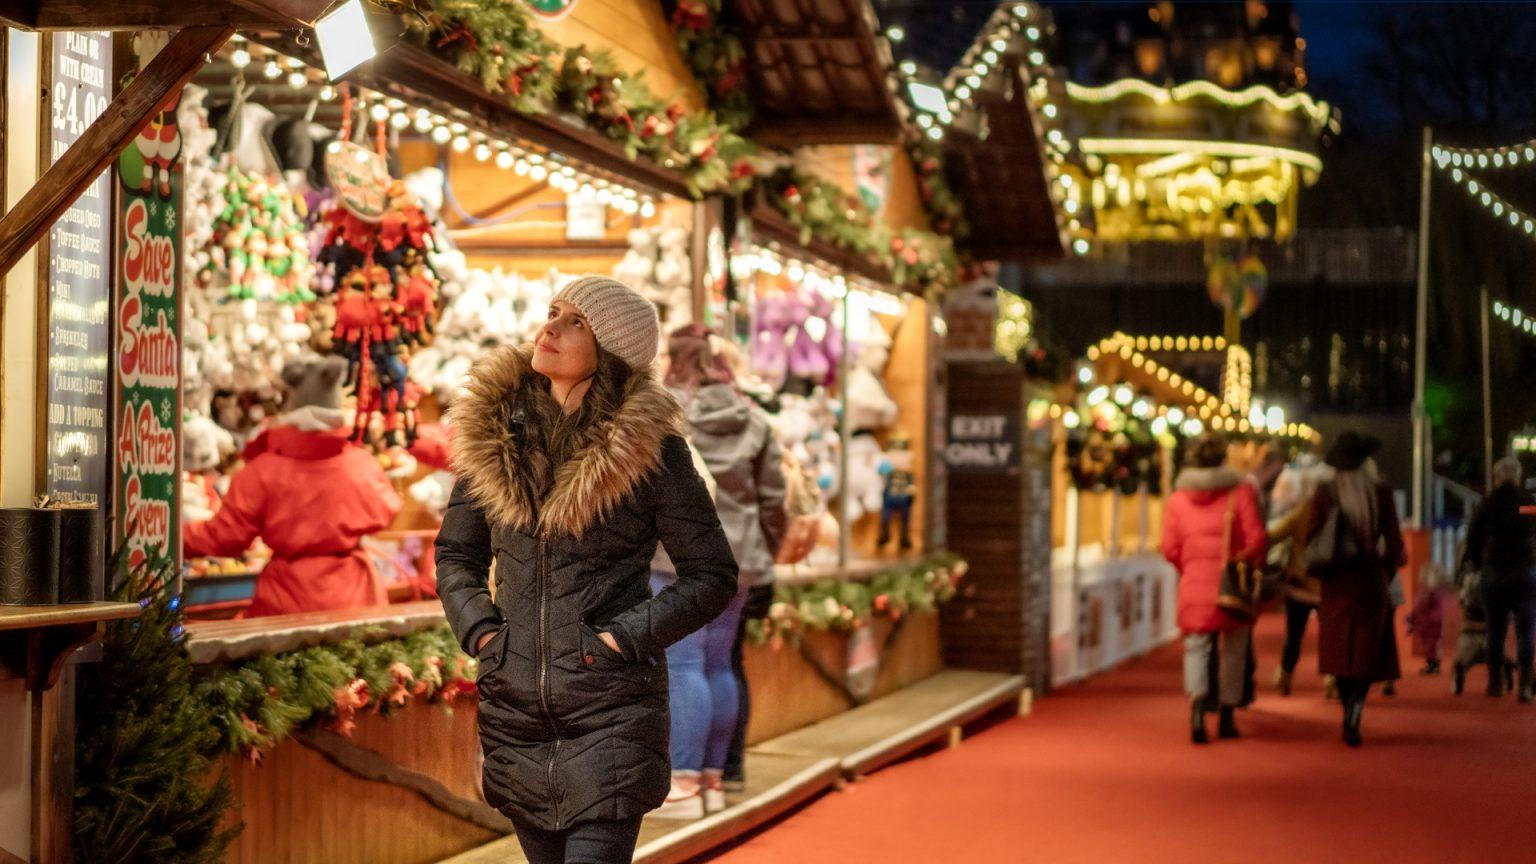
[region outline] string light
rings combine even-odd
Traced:
[[[1505,146],[1490,148],[1459,148],[1437,145],[1432,148],[1432,156],[1443,169],[1447,162],[1457,167],[1472,167],[1475,162],[1476,167],[1501,169],[1536,164],[1536,138],[1527,141]]]
[[[1501,197],[1459,168],[1451,167],[1454,163],[1453,154],[1444,148],[1432,152],[1435,164],[1474,201],[1480,204],[1501,222],[1507,222],[1509,227],[1521,231],[1528,237],[1536,238],[1536,218]]]
[[[1531,336],[1536,337],[1536,318],[1518,308],[1510,306],[1500,301],[1494,301],[1492,307],[1493,315],[1501,321]]]

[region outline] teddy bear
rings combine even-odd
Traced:
[[[849,407],[851,427],[856,430],[868,431],[883,430],[897,422],[899,410],[880,377],[888,360],[891,338],[880,325],[874,323],[858,349],[857,358],[850,373],[846,398]]]
[[[207,416],[189,415],[183,421],[182,519],[186,521],[200,521],[213,518],[222,490],[220,486],[222,479],[216,470],[224,459],[235,452],[235,441],[232,435]]]

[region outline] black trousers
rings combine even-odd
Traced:
[[[750,716],[751,700],[743,663],[743,647],[747,622],[766,617],[773,602],[774,590],[772,584],[749,588],[731,658],[731,666],[738,683],[739,705],[737,724],[725,761],[723,777],[729,780],[744,780],[744,757],[746,733]]]
[[[1483,599],[1488,623],[1488,657],[1490,682],[1503,681],[1505,658],[1504,647],[1509,627],[1513,621],[1517,645],[1517,662],[1523,680],[1530,676],[1536,653],[1536,604],[1530,579],[1485,579],[1482,586]]]
[[[530,864],[615,864],[632,861],[641,825],[639,817],[630,820],[584,822],[561,831],[548,831],[514,820],[517,838]]]
[[[1309,619],[1316,610],[1316,606],[1296,600],[1288,596],[1285,600],[1286,624],[1286,635],[1281,660],[1281,667],[1287,673],[1293,673],[1299,662],[1304,638]]]

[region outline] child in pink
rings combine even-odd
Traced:
[[[1429,573],[1420,589],[1412,611],[1407,620],[1408,629],[1420,651],[1427,660],[1421,675],[1438,675],[1440,671],[1441,655],[1441,641],[1444,623],[1445,592],[1442,587],[1443,579],[1435,578],[1436,574]]]

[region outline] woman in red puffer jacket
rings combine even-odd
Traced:
[[[1247,562],[1256,568],[1264,559],[1266,537],[1254,489],[1235,471],[1224,466],[1228,446],[1224,437],[1213,433],[1199,438],[1189,449],[1185,468],[1177,475],[1176,490],[1168,499],[1163,519],[1161,552],[1179,572],[1178,622],[1185,635],[1185,686],[1191,701],[1191,739],[1197,745],[1209,742],[1204,720],[1205,702],[1209,690],[1208,667],[1213,651],[1217,652],[1219,666],[1220,738],[1239,738],[1233,711],[1243,698],[1250,621],[1231,616],[1216,604],[1222,575],[1228,560]]]

